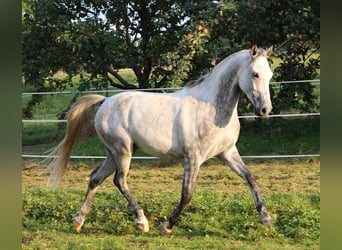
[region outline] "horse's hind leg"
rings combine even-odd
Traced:
[[[247,168],[244,163],[239,154],[235,146],[233,148],[227,151],[222,153],[219,157],[222,161],[229,165],[237,174],[245,180],[249,187],[252,193],[255,203],[257,210],[260,215],[260,222],[265,225],[272,226],[272,218],[268,213],[257,186],[255,178]]]
[[[107,156],[104,162],[97,168],[92,172],[90,176],[90,180],[88,185],[88,189],[86,194],[86,198],[80,210],[80,214],[78,216],[74,218],[73,222],[74,228],[78,231],[80,231],[86,217],[89,213],[90,212],[93,201],[96,191],[100,184],[102,184],[105,179],[112,174],[115,170],[115,164],[113,160],[112,155],[108,152],[107,151]]]
[[[137,217],[136,228],[144,232],[148,232],[149,230],[149,226],[148,221],[145,216],[143,210],[133,197],[128,187],[127,181],[127,177],[131,160],[131,155],[129,154],[122,154],[121,152],[120,157],[116,157],[115,159],[117,162],[117,168],[114,179],[114,183],[127,200],[134,211]]]

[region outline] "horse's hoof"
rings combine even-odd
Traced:
[[[137,223],[136,226],[137,229],[143,232],[148,232],[149,230],[149,224],[147,223],[143,224],[141,223]]]
[[[265,216],[260,219],[261,224],[263,224],[269,226],[273,226],[272,217],[269,215]]]
[[[79,223],[75,218],[73,221],[73,225],[76,231],[79,232],[80,232],[82,225],[82,223]]]
[[[170,235],[172,230],[168,228],[169,222],[166,222],[162,224],[160,228],[160,234],[164,236],[168,236]]]

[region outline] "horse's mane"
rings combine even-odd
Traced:
[[[225,61],[227,61],[237,54],[241,53],[242,52],[246,52],[246,50],[244,50],[242,51],[236,52],[223,59],[222,61],[215,65],[215,66],[208,74],[200,76],[198,79],[189,81],[190,82],[186,83],[184,87],[191,88],[196,86],[202,83],[215,68],[221,63]]]
[[[212,71],[211,72],[205,75],[200,76],[198,79],[189,81],[190,82],[186,83],[184,87],[191,88],[196,86],[202,83]],[[222,62],[227,61],[233,57],[234,56],[239,54],[248,52],[248,54],[250,50],[243,50],[236,52],[230,55],[221,61]],[[257,56],[266,56],[267,51],[262,48],[258,48],[257,52]],[[214,68],[220,64],[219,62]]]
[[[202,76],[201,75],[198,79],[189,81],[185,86],[185,87],[190,88],[191,88],[198,85],[204,81],[206,79],[207,75],[208,74]]]

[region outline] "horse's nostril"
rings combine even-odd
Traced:
[[[266,108],[262,108],[261,113],[263,115],[267,114],[267,109]]]

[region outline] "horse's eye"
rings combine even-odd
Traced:
[[[252,73],[254,74],[252,74],[254,78],[258,78],[259,77],[258,73],[254,72]]]

